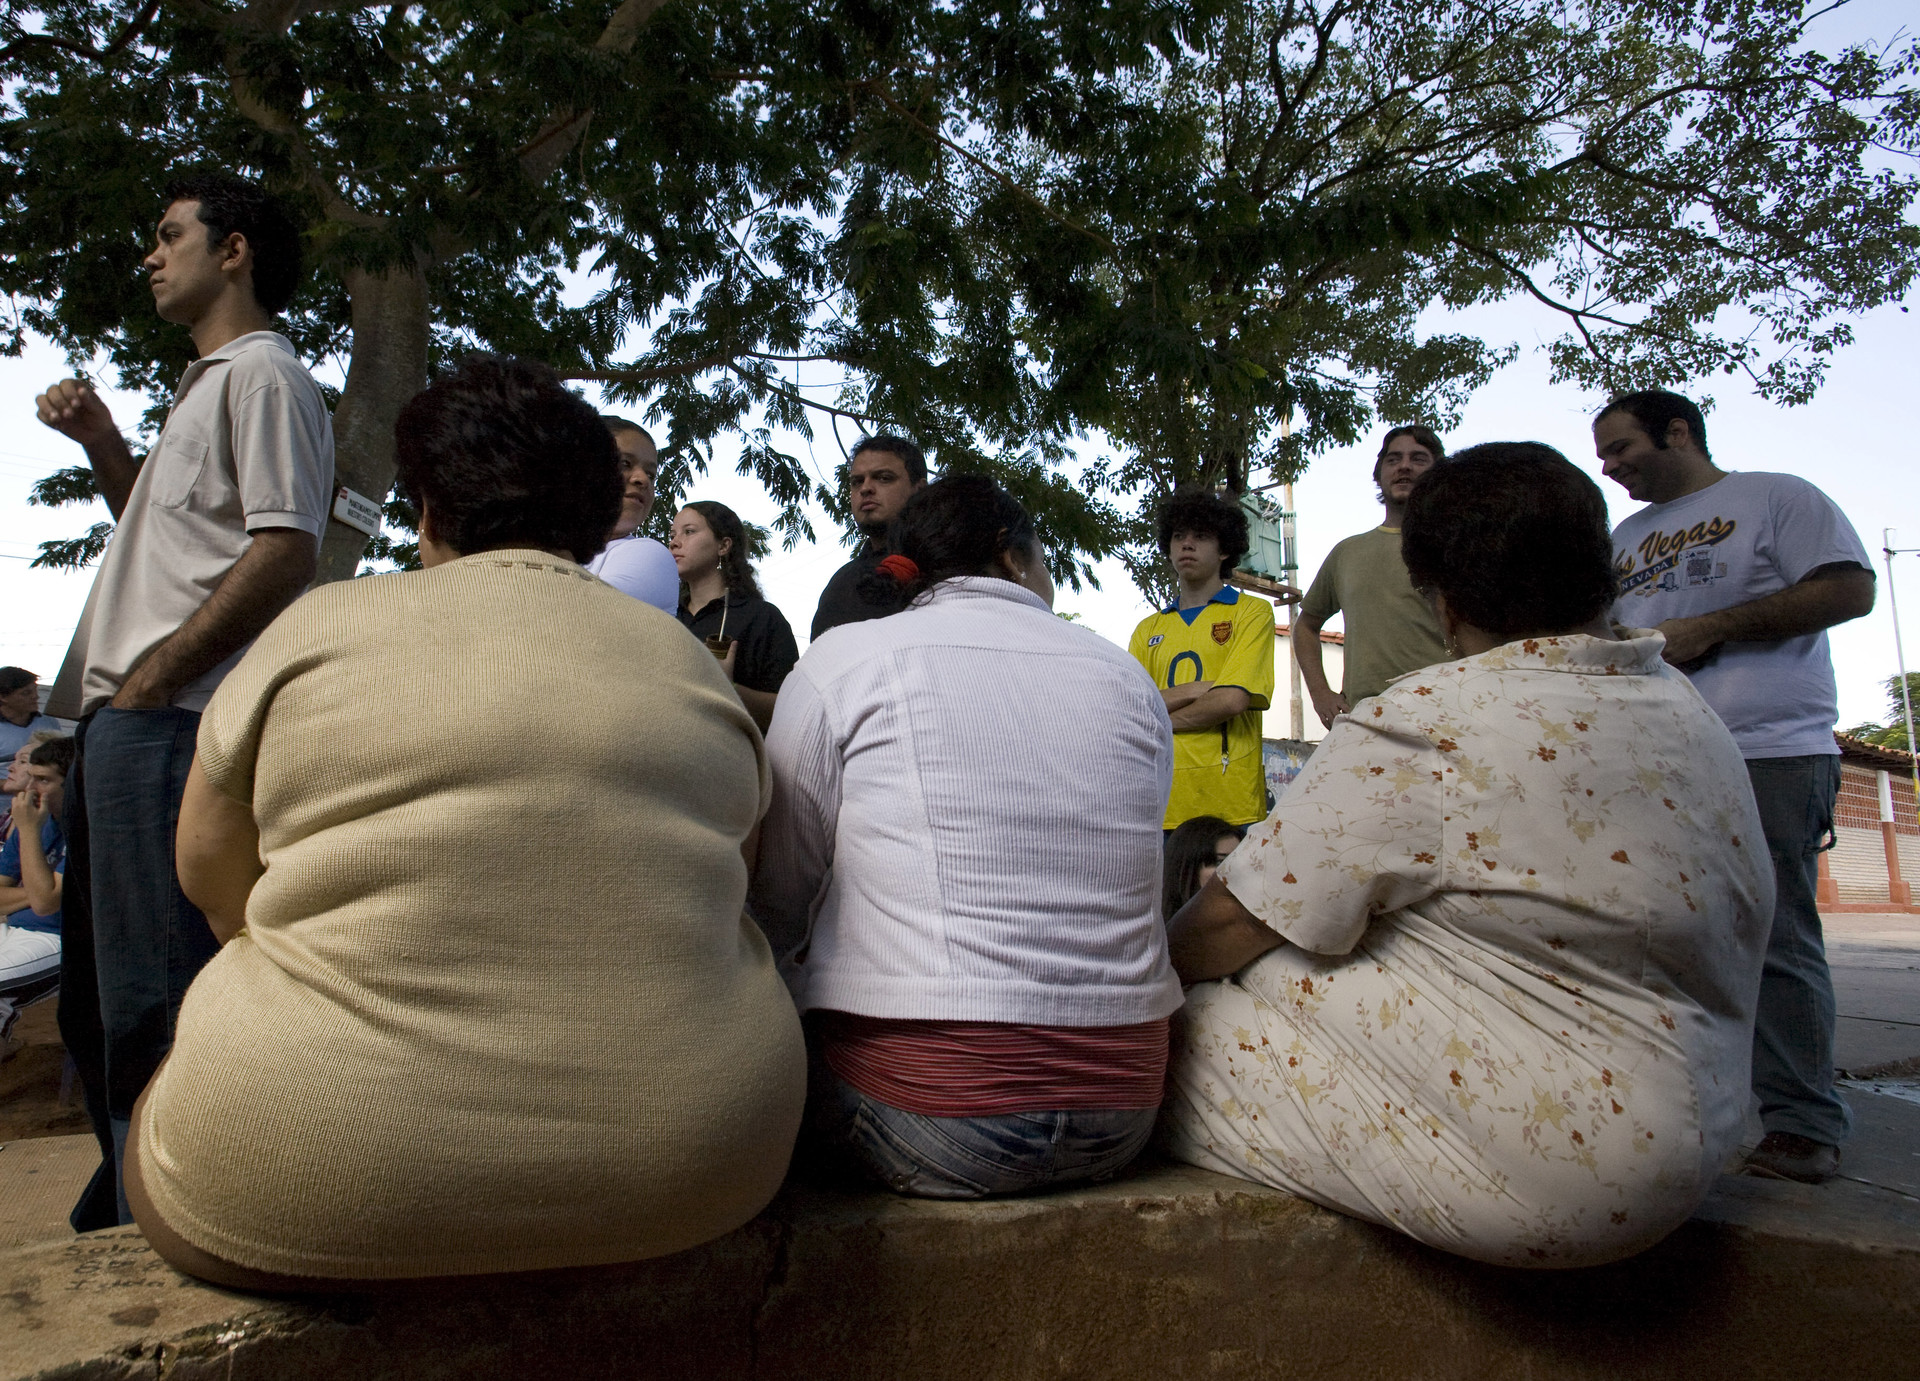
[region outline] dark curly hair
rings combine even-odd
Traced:
[[[1170,558],[1170,550],[1175,533],[1190,532],[1213,536],[1218,540],[1221,552],[1220,578],[1225,579],[1250,548],[1248,520],[1239,504],[1203,490],[1179,490],[1163,503],[1157,515],[1157,544],[1163,558]]]
[[[1562,632],[1586,623],[1609,609],[1618,593],[1605,500],[1594,482],[1556,450],[1538,442],[1496,442],[1467,448],[1448,465],[1424,473],[1409,497],[1400,537],[1403,559],[1415,588],[1441,593],[1456,616],[1503,639]]]
[[[1617,411],[1630,415],[1658,449],[1668,449],[1667,437],[1672,421],[1679,420],[1686,425],[1693,441],[1708,458],[1704,417],[1699,407],[1683,395],[1660,389],[1651,389],[1626,394],[1612,400],[1594,417],[1596,422]]]
[[[256,183],[223,171],[197,171],[180,176],[167,184],[163,192],[166,203],[198,202],[197,219],[207,228],[209,248],[216,246],[233,233],[243,235],[252,254],[252,286],[255,299],[265,311],[277,315],[287,307],[301,282],[303,266],[300,230],[283,203]]]
[[[730,507],[717,501],[697,500],[687,502],[683,508],[699,512],[717,541],[732,543],[720,562],[729,594],[761,598],[751,561],[752,541],[744,523]]]
[[[427,510],[434,538],[463,555],[510,546],[564,551],[583,564],[601,551],[618,516],[624,485],[615,440],[597,413],[544,364],[483,353],[468,357],[454,372],[434,382],[405,405],[395,425],[398,481],[416,511]]]
[[[860,581],[862,597],[883,606],[914,599],[945,579],[983,574],[998,555],[1011,549],[1039,556],[1039,543],[1032,521],[1021,504],[997,484],[983,476],[961,475],[939,480],[914,493],[888,531],[888,551],[906,558],[919,568],[916,578],[902,582],[883,571],[871,572]]]

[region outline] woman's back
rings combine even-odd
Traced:
[[[764,775],[755,733],[712,658],[672,620],[541,552],[495,550],[424,572],[341,583],[310,594],[267,631],[207,711],[198,756],[213,786],[252,802],[267,870],[249,900],[247,934],[221,952],[188,997],[173,1058],[150,1096],[142,1162],[155,1204],[202,1248],[245,1266],[296,1275],[376,1277],[522,1269],[659,1255],[716,1235],[755,1213],[782,1178],[804,1091],[798,1027],[762,939],[740,916],[747,878],[739,847],[761,808]]]
[[[815,898],[804,882],[832,862],[810,943],[792,973],[802,1008],[826,1007],[878,1016],[1106,1026],[1159,1018],[1179,1005],[1157,918],[1161,818],[1170,772],[1170,731],[1160,697],[1124,651],[1051,615],[1041,600],[1007,580],[971,576],[943,582],[925,603],[893,617],[835,630],[813,644],[787,682],[768,748],[782,770],[765,838],[755,903],[777,935],[798,940]],[[819,813],[792,807],[831,795],[836,819],[831,838],[819,837]]]

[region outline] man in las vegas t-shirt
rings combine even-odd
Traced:
[[[1838,1147],[1850,1129],[1849,1112],[1832,1088],[1835,1005],[1815,899],[1818,853],[1829,841],[1839,776],[1836,740],[1837,693],[1825,629],[1871,610],[1875,583],[1867,552],[1847,519],[1825,493],[1787,474],[1721,471],[1710,459],[1700,409],[1682,396],[1657,390],[1628,395],[1611,403],[1594,422],[1595,445],[1606,475],[1647,506],[1620,522],[1613,535],[1620,589],[1614,619],[1628,627],[1656,628],[1667,636],[1666,659],[1684,671],[1732,733],[1746,761],[1774,865],[1776,904],[1756,1020],[1752,1077],[1767,1135],[1748,1161],[1751,1172],[1818,1183],[1838,1170]]]

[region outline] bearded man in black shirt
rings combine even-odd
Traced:
[[[896,600],[880,603],[861,593],[861,581],[888,553],[884,544],[887,528],[913,494],[927,483],[926,459],[918,446],[901,436],[882,434],[863,438],[853,449],[848,474],[849,502],[856,523],[865,539],[853,558],[835,573],[823,590],[810,631],[814,640],[833,627],[897,613],[904,605]]]

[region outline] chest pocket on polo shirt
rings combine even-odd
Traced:
[[[151,489],[151,502],[161,507],[176,508],[185,506],[206,467],[211,443],[203,437],[166,434],[145,463],[150,466],[157,465]]]

